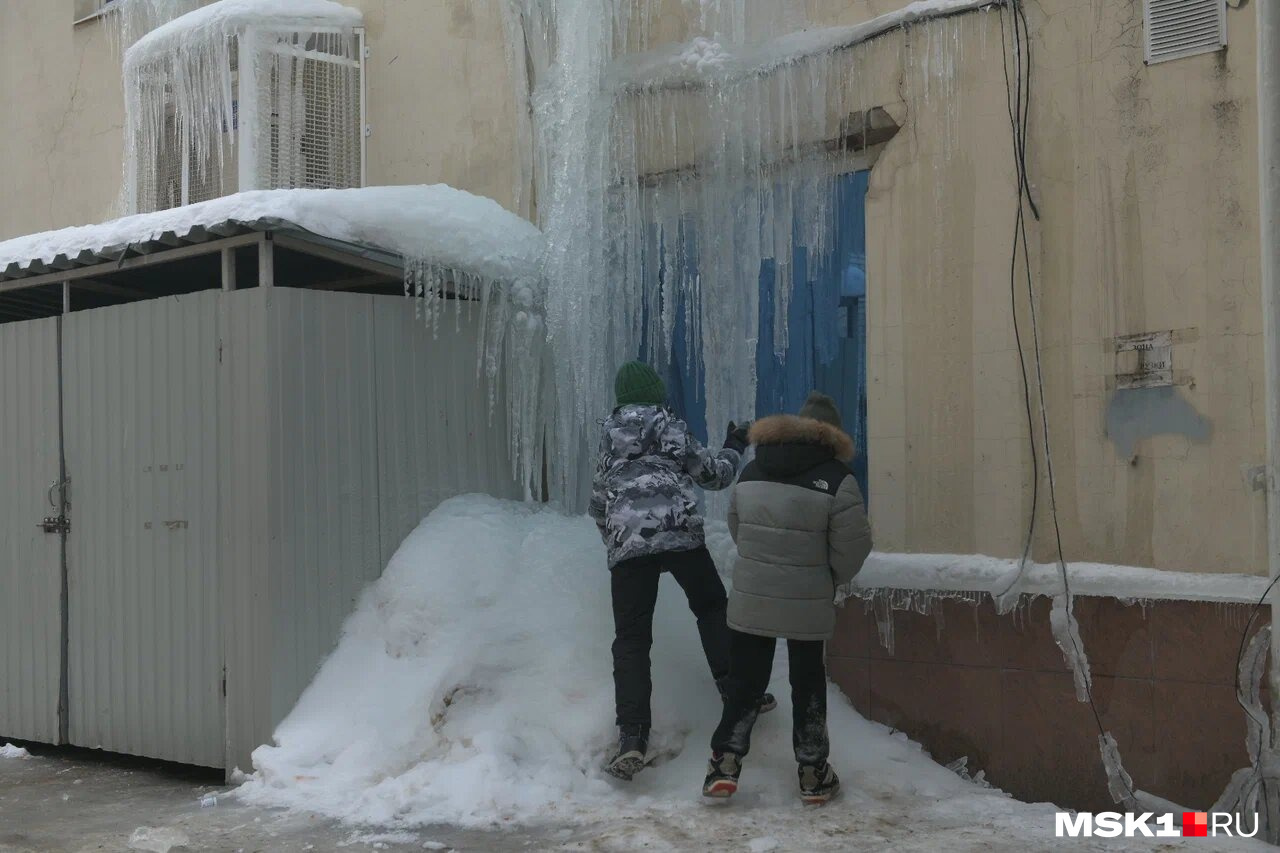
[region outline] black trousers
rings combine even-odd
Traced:
[[[731,669],[726,688],[726,700],[720,724],[714,732],[711,745],[714,752],[745,756],[749,753],[751,732],[757,718],[759,698],[767,690],[772,668],[776,639],[731,631]],[[793,747],[796,760],[801,765],[823,766],[830,754],[826,715],[826,679],[823,641],[787,640],[793,713]]]
[[[660,578],[664,571],[669,571],[682,588],[696,620],[704,652],[714,678],[718,683],[729,674],[729,632],[725,621],[727,596],[710,554],[704,546],[690,551],[670,552],[624,560],[611,569],[611,586],[615,631],[613,654],[617,725],[649,729],[650,723],[652,625]]]

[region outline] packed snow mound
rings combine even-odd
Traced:
[[[75,256],[85,250],[99,252],[157,239],[167,231],[182,236],[197,228],[225,223],[252,224],[265,221],[292,225],[328,238],[382,249],[412,259],[498,281],[536,278],[543,248],[541,232],[531,223],[501,207],[496,201],[442,184],[334,189],[285,189],[248,191],[176,208],[128,216],[99,224],[76,226],[0,241],[0,270],[14,262],[25,268],[34,260],[49,264],[59,255]]]
[[[468,495],[442,504],[406,539],[381,578],[366,591],[345,626],[341,641],[273,739],[254,753],[255,776],[239,790],[250,801],[317,811],[350,822],[392,827],[440,823],[471,824],[597,822],[637,843],[655,834],[679,846],[683,826],[705,838],[720,836],[711,823],[732,820],[735,839],[787,831],[788,842],[832,843],[831,834],[866,809],[974,823],[1003,819],[1019,810],[1052,831],[1051,810],[1023,805],[944,770],[903,737],[862,719],[832,687],[829,712],[834,763],[843,777],[847,798],[818,817],[800,807],[791,748],[785,652],[776,661],[773,682],[781,707],[760,721],[733,814],[701,807],[700,787],[720,702],[702,656],[694,622],[675,582],[663,579],[654,627],[654,743],[663,759],[627,786],[606,779],[599,768],[615,736],[611,671],[612,617],[604,550],[591,521],[538,506]],[[712,528],[708,543],[719,561],[728,558],[733,547],[722,524]]]

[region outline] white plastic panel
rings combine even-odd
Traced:
[[[64,422],[68,473],[72,482],[72,530],[69,542],[69,644],[70,740],[73,744],[200,765],[221,767],[223,756],[222,670],[217,600],[217,292],[203,292],[75,313],[64,318]]]
[[[0,570],[0,737],[57,743],[59,737],[61,553],[60,536],[43,532],[36,524],[47,515],[56,514],[48,502],[49,487],[59,476],[58,419],[57,318],[0,324],[0,448]]]

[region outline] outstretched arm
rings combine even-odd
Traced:
[[[722,490],[733,484],[741,458],[739,452],[726,446],[714,454],[708,450],[694,437],[686,432],[686,439],[684,468],[697,485],[707,490]]]

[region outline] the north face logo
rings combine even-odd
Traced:
[[[813,486],[816,488],[824,491],[829,489],[829,483],[824,479],[818,479],[813,482]]]

